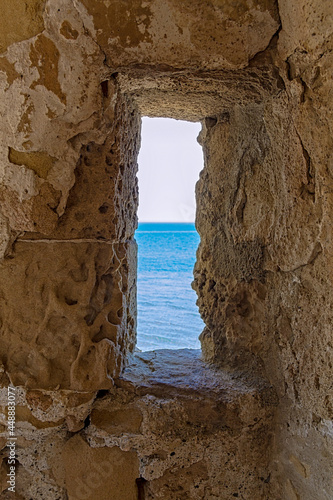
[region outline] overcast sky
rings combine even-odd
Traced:
[[[201,129],[201,123],[193,123],[163,118],[151,118],[143,117],[142,122],[141,147],[139,158],[139,208],[138,212],[139,222],[194,222],[195,214],[195,184],[203,167],[203,160],[202,149],[196,139]]]

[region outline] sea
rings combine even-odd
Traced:
[[[199,314],[196,304],[197,297],[196,292],[190,287],[193,280],[193,269],[196,258],[196,252],[200,239],[193,223],[139,223],[135,236],[138,246],[138,278],[137,282],[138,304],[138,333],[137,348],[142,351],[147,351],[159,349],[200,349],[200,343],[198,337],[204,328],[204,324]]]

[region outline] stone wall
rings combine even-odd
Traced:
[[[276,417],[274,463],[277,469],[272,478],[271,498],[306,499],[330,499],[333,493],[332,472],[332,395],[332,231],[331,227],[332,179],[330,168],[332,152],[332,105],[331,94],[332,60],[329,48],[332,42],[332,7],[321,2],[297,2],[292,6],[280,1],[279,6],[282,28],[269,56],[279,68],[285,89],[273,97],[255,105],[236,106],[227,113],[206,119],[201,139],[207,160],[205,169],[197,186],[197,226],[201,236],[194,286],[198,293],[200,310],[206,324],[201,339],[205,358],[227,369],[244,369],[263,374],[273,383],[279,398],[279,405]],[[262,54],[253,62],[260,65],[267,63],[268,54]]]
[[[76,135],[69,140],[77,147],[78,159],[74,168],[74,182],[66,197],[66,208],[59,214],[62,193],[59,188],[57,202],[52,205],[54,188],[48,176],[56,175],[52,167],[42,175],[38,153],[15,151],[15,159],[9,154],[9,168],[13,173],[12,179],[22,171],[29,174],[34,182],[40,185],[40,191],[28,200],[20,202],[16,192],[4,187],[2,194],[4,213],[9,215],[10,203],[15,201],[8,223],[20,231],[10,252],[1,262],[2,283],[1,288],[1,313],[3,330],[1,356],[7,375],[13,384],[46,389],[60,389],[95,390],[111,387],[113,376],[119,376],[124,365],[124,356],[133,350],[135,342],[136,308],[135,274],[136,264],[136,244],[132,238],[136,222],[137,191],[136,182],[136,158],[138,150],[139,124],[137,113],[128,107],[125,100],[119,99],[115,107],[112,125],[100,144],[94,141],[81,145],[82,140]],[[57,180],[61,182],[61,171]]]
[[[17,0],[3,3],[0,39],[1,132],[0,139],[0,243],[1,263],[0,301],[2,435],[1,498],[14,498],[7,489],[6,404],[8,384],[14,384],[17,394],[17,499],[167,499],[328,500],[333,496],[332,279],[332,54],[333,10],[330,0],[265,1],[169,0],[132,1],[110,0]],[[193,277],[199,308],[206,325],[201,337],[204,362],[190,352],[131,355],[136,341],[136,259],[137,157],[140,140],[140,115],[163,116],[202,122],[200,138],[206,163],[197,186],[197,228],[201,238]]]

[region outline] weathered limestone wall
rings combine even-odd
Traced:
[[[326,189],[304,149],[294,124],[288,115],[283,99],[267,106],[250,106],[246,109],[235,109],[227,117],[223,115],[216,123],[208,120],[202,139],[209,160],[197,188],[198,211],[197,224],[202,237],[195,273],[200,309],[207,326],[201,336],[204,357],[228,369],[243,369],[267,375],[277,391],[280,402],[278,420],[283,442],[279,433],[275,436],[283,457],[278,457],[282,486],[281,498],[326,498],[330,498],[332,490],[332,447],[329,436],[332,419],[332,389],[331,370],[332,366],[331,323],[332,298],[331,277],[327,271],[331,262],[329,243],[322,219],[325,204],[321,194]],[[318,494],[319,485],[327,490]],[[279,127],[272,121],[277,118]],[[290,171],[290,164],[297,166]]]
[[[94,392],[72,391],[20,390],[18,395],[17,416],[18,441],[17,498],[113,500],[156,499],[179,499],[226,498],[230,496],[242,498],[266,498],[269,491],[269,475],[267,464],[270,456],[271,428],[276,402],[271,398],[274,392],[270,386],[249,381],[239,375],[235,376],[210,367],[199,359],[199,351],[183,350],[140,354],[135,357],[130,367],[111,390]],[[2,489],[6,486],[5,468],[3,463],[2,474]],[[11,500],[11,493],[3,493],[1,498]],[[8,390],[4,389],[2,395],[5,401]]]
[[[306,499],[330,499],[333,493],[332,399],[333,395],[332,378],[333,355],[332,350],[332,180],[331,169],[332,147],[332,6],[324,2],[298,2],[292,6],[285,2],[279,2],[282,25],[277,44],[270,55],[279,67],[286,90],[279,95],[256,105],[236,106],[227,113],[206,120],[201,138],[206,158],[206,167],[197,186],[197,224],[201,239],[195,273],[195,287],[199,295],[199,306],[207,327],[201,337],[205,357],[227,368],[240,368],[266,374],[276,389],[280,401],[275,439],[278,454],[273,458],[277,471],[272,478],[271,498]]]
[[[279,453],[277,459],[280,467],[281,477],[285,477],[281,494],[293,498],[331,498],[333,490],[333,445],[332,441],[333,403],[332,369],[333,363],[332,336],[332,269],[333,257],[332,234],[332,103],[332,75],[333,67],[332,50],[332,28],[333,10],[331,2],[298,2],[291,6],[281,2],[280,11],[283,29],[280,34],[279,53],[287,63],[285,80],[289,101],[289,111],[292,117],[296,133],[299,137],[307,170],[307,182],[301,192],[308,204],[304,207],[303,222],[295,223],[295,236],[290,236],[290,245],[296,254],[303,245],[313,252],[310,257],[299,260],[297,269],[284,269],[275,276],[275,288],[280,291],[276,296],[277,302],[272,301],[272,308],[279,312],[276,322],[271,322],[277,329],[277,341],[270,353],[271,358],[278,357],[281,366],[275,367],[281,381],[285,386],[285,394],[282,399],[277,438]],[[305,223],[308,237],[302,240]]]
[[[2,5],[0,43],[1,128],[0,143],[0,273],[0,352],[2,380],[2,432],[1,498],[14,498],[6,490],[6,389],[9,383],[17,386],[17,499],[167,499],[328,500],[333,496],[332,301],[332,56],[333,9],[330,0],[191,1],[13,0]],[[194,283],[206,328],[201,337],[205,364],[192,353],[135,356],[124,374],[120,375],[135,344],[136,310],[136,245],[134,240],[137,200],[136,162],[140,139],[140,114],[202,121],[201,141],[206,163],[197,187],[197,227],[201,237]]]
[[[3,301],[1,305],[2,329],[1,358],[12,384],[33,387],[93,390],[110,387],[113,377],[121,373],[126,353],[133,350],[135,340],[136,310],[135,275],[136,259],[136,243],[130,239],[135,227],[137,199],[135,169],[138,146],[138,117],[120,100],[114,111],[113,123],[107,136],[101,134],[102,144],[91,141],[81,146],[82,139],[76,135],[69,139],[77,150],[78,159],[74,169],[75,181],[66,198],[66,209],[59,214],[62,193],[60,188],[56,204],[51,205],[55,172],[51,165],[49,171],[41,173],[42,166],[38,156],[45,154],[15,150],[15,159],[9,152],[8,169],[12,170],[11,180],[25,172],[40,189],[33,197],[21,202],[15,188],[3,187],[2,195],[4,215],[9,215],[7,225],[20,231],[10,255],[1,262],[2,283],[1,294]],[[16,185],[20,190],[24,188],[16,178]],[[14,210],[9,213],[14,199]]]

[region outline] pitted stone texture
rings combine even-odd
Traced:
[[[183,2],[155,0],[148,4],[135,0],[126,3],[120,2],[56,0],[16,2],[5,2],[2,13],[6,16],[0,46],[0,51],[6,50],[0,59],[0,88],[3,94],[1,101],[0,172],[2,183],[0,198],[3,214],[12,231],[26,231],[52,235],[55,227],[61,238],[66,231],[77,227],[77,232],[92,232],[89,225],[83,228],[73,216],[88,215],[83,209],[73,214],[73,189],[67,215],[66,208],[69,193],[75,182],[74,170],[80,172],[82,147],[92,143],[103,145],[113,125],[117,92],[112,76],[125,66],[153,66],[157,68],[218,69],[243,68],[259,52],[265,50],[279,27],[279,17],[275,0],[257,0],[251,4],[244,2],[237,4],[205,1]],[[107,227],[104,221],[99,223],[97,233],[112,233],[113,227]],[[131,211],[126,206],[133,201],[126,198],[126,193],[120,193],[124,202],[118,211]],[[12,238],[3,230],[1,236],[8,246]],[[104,194],[99,207],[110,203],[110,198]],[[17,14],[24,8],[25,13],[21,22],[17,23]],[[131,128],[124,115],[124,130]],[[107,150],[99,160],[101,170]],[[103,183],[107,180],[101,171],[99,182]],[[94,203],[88,200],[88,207],[95,210]],[[41,168],[45,161],[49,165],[46,171]],[[215,30],[213,35],[206,31]],[[123,231],[117,227],[114,232]]]
[[[1,372],[1,384],[8,385],[8,373],[14,373],[17,381],[39,387],[74,387],[80,390],[108,387],[109,355],[115,352],[110,340],[101,340],[115,334],[116,318],[105,320],[104,291],[83,280],[83,287],[64,274],[87,265],[91,277],[108,275],[104,264],[111,256],[98,256],[95,243],[82,242],[81,250],[67,242],[52,257],[45,241],[24,252],[21,241],[11,254],[10,247],[19,232],[29,231],[57,239],[80,238],[126,239],[133,234],[136,190],[134,179],[138,121],[133,107],[121,97],[117,84],[146,114],[195,120],[206,118],[202,137],[207,163],[198,187],[198,227],[202,238],[195,278],[201,311],[207,326],[202,338],[205,358],[247,371],[264,373],[277,390],[279,401],[274,440],[277,448],[270,448],[260,424],[248,417],[242,421],[247,429],[260,429],[265,455],[259,456],[259,444],[245,430],[231,437],[223,426],[207,440],[202,429],[213,430],[221,415],[213,408],[220,395],[176,396],[171,377],[164,377],[168,395],[163,397],[163,384],[152,384],[129,395],[119,388],[111,403],[93,407],[90,446],[120,446],[124,451],[135,445],[142,456],[142,470],[151,484],[139,483],[146,494],[154,497],[220,498],[231,494],[256,499],[331,500],[332,428],[332,289],[333,277],[332,84],[333,74],[332,3],[328,0],[286,0],[272,1],[254,2],[154,0],[147,2],[57,0],[5,2],[2,11],[6,18],[0,37],[0,107],[1,121],[0,150],[1,254],[15,259],[2,261],[1,308],[4,367]],[[18,403],[20,426],[30,438],[21,440],[19,498],[66,497],[62,475],[56,485],[43,458],[60,451],[70,432],[86,432],[90,407],[85,403],[79,412],[63,410],[45,397],[30,392],[27,411],[23,400]],[[116,135],[128,134],[108,172],[103,173],[116,125]],[[270,452],[273,460],[259,480],[252,482],[251,463],[263,464]],[[237,411],[251,409],[251,393],[232,400]],[[62,349],[57,362],[50,358],[49,343],[56,344],[60,338]],[[65,304],[67,292],[78,288],[81,302]],[[222,400],[223,411],[238,425],[239,419]],[[99,351],[95,361],[87,359],[87,351],[93,344]],[[122,154],[132,166],[120,173]],[[242,474],[247,491],[235,489]],[[119,188],[122,174],[132,186]],[[110,185],[107,176],[115,174],[115,183]],[[122,101],[129,107],[122,118]],[[94,153],[86,159],[87,145]],[[119,360],[126,350],[119,346]],[[22,22],[16,19],[24,7]],[[58,291],[64,282],[66,295]],[[57,441],[57,452],[49,451]]]
[[[261,105],[251,105],[241,109],[236,107],[227,114],[207,119],[201,138],[207,164],[197,186],[197,227],[201,236],[194,286],[199,296],[199,305],[206,327],[201,337],[205,359],[233,368],[241,366],[249,370],[264,373],[278,390],[280,405],[277,432],[277,473],[271,483],[271,495],[275,498],[329,499],[332,483],[328,472],[333,456],[333,447],[325,431],[332,423],[331,378],[330,372],[333,365],[332,342],[332,259],[333,253],[331,219],[333,204],[330,168],[332,147],[331,125],[333,116],[330,95],[332,72],[331,56],[326,54],[318,60],[297,50],[289,59],[289,72],[284,74],[287,93],[267,100]],[[297,472],[298,463],[307,465],[309,461],[308,446],[316,450],[317,463],[324,463],[325,474],[312,460],[311,471],[305,478]],[[323,488],[318,496],[318,476]]]
[[[0,61],[0,85],[2,96],[0,107],[2,116],[0,142],[0,173],[2,181],[0,196],[3,213],[13,231],[33,231],[51,233],[58,219],[64,212],[68,194],[74,182],[74,170],[80,155],[81,146],[91,141],[102,143],[106,138],[114,110],[115,89],[110,89],[109,97],[105,97],[99,84],[104,79],[103,56],[100,49],[87,33],[71,1],[62,0],[58,2],[21,2],[25,7],[26,18],[21,20],[20,25],[25,33],[27,21],[32,31],[29,39],[10,45]],[[67,29],[79,33],[77,37],[67,38],[60,32],[65,20]],[[3,24],[10,27],[13,14],[17,18],[17,8],[10,2],[10,16]],[[46,13],[40,29],[44,33],[36,34],[34,26],[40,18],[42,12]],[[41,165],[46,159],[50,167],[42,172]],[[74,137],[78,144],[73,146]],[[35,22],[29,21],[31,15]],[[10,153],[16,151],[16,156]]]
[[[180,2],[176,0],[143,2],[139,0],[133,0],[126,3],[114,1],[101,3],[97,0],[82,0],[83,7],[79,7],[83,20],[91,30],[97,43],[102,47],[106,54],[108,64],[114,67],[133,64],[164,65],[171,67],[207,68],[211,69],[222,68],[243,68],[255,54],[264,50],[279,27],[279,17],[276,4],[273,0],[266,1],[258,0],[251,3],[243,2],[187,0]]]
[[[137,223],[137,216],[138,192],[136,175],[137,171],[137,159],[140,142],[140,131],[141,123],[140,118],[136,110],[127,99],[119,98],[117,102],[114,120],[112,124],[107,138],[103,144],[91,142],[80,149],[80,157],[75,170],[75,182],[69,193],[65,211],[60,218],[56,217],[56,221],[52,228],[52,234],[43,235],[41,230],[35,229],[35,233],[26,233],[26,238],[40,239],[44,236],[53,239],[74,239],[89,238],[104,239],[114,241],[125,241],[133,236]],[[112,81],[105,84],[110,86]]]
[[[318,232],[316,250],[310,263],[291,272],[276,275],[274,283],[275,293],[269,297],[276,316],[270,313],[272,320],[271,329],[275,331],[275,341],[269,354],[269,359],[279,359],[279,364],[269,363],[273,371],[278,391],[282,395],[276,436],[278,473],[272,477],[277,497],[329,500],[333,490],[332,478],[333,460],[332,428],[333,424],[332,381],[333,351],[332,346],[333,274],[332,270],[333,254],[332,224],[333,202],[333,187],[332,164],[333,136],[332,128],[333,118],[332,93],[333,59],[332,53],[333,41],[332,31],[333,7],[331,2],[313,0],[305,1],[301,0],[291,3],[279,1],[282,25],[278,46],[280,56],[288,62],[283,73],[289,100],[289,112],[299,136],[308,168],[309,183],[312,187],[312,199],[319,209],[320,224],[315,229],[316,221],[310,216],[307,225]],[[308,247],[314,244],[311,238]]]
[[[58,457],[53,457],[52,471],[57,481],[63,483],[69,498],[78,499],[94,500],[98,498],[100,500],[137,500],[137,492],[136,479],[139,475],[139,466],[137,457],[135,452],[131,451],[125,452],[116,447],[108,447],[92,448],[80,435],[76,435],[67,441]]]
[[[213,122],[207,120],[201,138],[207,162],[197,186],[197,226],[201,239],[195,271],[194,286],[199,296],[199,307],[207,326],[202,338],[204,351],[209,359],[235,366],[242,357],[251,366],[260,368],[260,362],[272,339],[267,324],[268,301],[267,294],[272,284],[271,279],[272,273],[279,271],[287,272],[312,263],[322,249],[318,240],[320,227],[321,203],[314,195],[314,182],[301,141],[287,112],[285,98],[279,98],[262,105],[237,108]],[[295,167],[290,172],[290,162]]]
[[[270,295],[271,307],[276,316],[271,328],[274,333],[274,338],[268,354],[269,358],[278,360],[268,367],[269,377],[277,381],[275,385],[280,397],[280,405],[276,438],[277,450],[275,461],[278,474],[273,476],[274,493],[279,497],[293,498],[290,491],[300,498],[307,499],[329,500],[332,495],[333,487],[332,475],[333,465],[333,395],[331,374],[333,366],[332,321],[332,284],[327,273],[328,263],[323,251],[312,265],[305,266],[292,273],[283,273],[275,277],[275,289],[281,292]]]
[[[199,350],[166,351],[136,354],[124,374],[110,391],[89,392],[27,390],[17,387],[17,402],[23,419],[17,418],[17,491],[23,500],[57,498],[122,500],[144,498],[170,500],[200,500],[208,498],[226,500],[233,495],[244,500],[269,498],[269,475],[271,470],[268,464],[273,421],[277,403],[274,389],[261,379],[247,379],[242,376],[223,372],[202,362]],[[79,421],[85,417],[85,429],[73,431],[71,427],[74,417]],[[6,389],[1,389],[0,394],[2,412],[7,400]],[[7,422],[1,411],[0,424]]]
[[[93,418],[87,434],[92,445],[101,439],[109,445],[117,443],[124,450],[135,449],[140,459],[140,474],[147,482],[142,484],[144,498],[169,500],[190,498],[194,500],[205,498],[228,499],[234,492],[242,499],[264,498],[268,488],[267,478],[269,474],[268,464],[272,419],[278,401],[273,388],[258,379],[250,381],[206,365],[201,359],[200,350],[160,351],[136,354],[120,379],[115,382],[118,387],[113,396],[96,401],[95,410],[100,419]],[[129,411],[133,414],[139,411],[142,416],[140,431],[134,428],[128,429],[125,418],[121,434],[121,425],[116,432],[111,432],[112,412]],[[246,447],[246,460],[244,452]]]
[[[77,434],[68,438],[65,428],[49,429],[43,431],[37,430],[30,432],[23,428],[18,430],[17,451],[16,486],[15,499],[24,500],[64,500],[68,499],[79,500],[137,500],[137,492],[136,479],[139,475],[137,454],[133,451],[123,452],[117,447],[91,447],[81,435]],[[1,495],[1,499],[13,498],[13,493],[4,491]]]
[[[135,289],[136,243],[132,241],[120,244],[85,242],[76,243],[64,242],[21,242],[15,244],[15,259],[4,259],[1,264],[1,274],[3,278],[1,285],[1,332],[2,336],[1,359],[13,384],[46,389],[59,387],[81,390],[94,390],[110,387],[113,378],[121,372],[126,354],[134,348],[136,325],[136,293]]]
[[[132,236],[136,225],[136,187],[134,182],[137,165],[136,160],[140,124],[138,116],[125,100],[119,96],[114,80],[104,66],[104,54],[86,30],[79,13],[71,1],[61,0],[57,2],[26,2],[26,18],[21,24],[25,31],[25,21],[34,29],[29,20],[29,15],[34,14],[36,23],[44,10],[45,29],[33,38],[11,45],[0,59],[0,87],[3,95],[0,106],[2,116],[0,142],[0,174],[1,178],[0,199],[4,224],[0,227],[1,257],[5,254],[17,232],[30,232],[55,238],[69,238],[92,237],[123,241]],[[94,147],[95,157],[89,159],[94,171],[85,164],[86,147]],[[90,190],[86,187],[83,197],[83,183],[96,183]],[[10,7],[9,18],[15,11]],[[5,23],[11,26],[11,19]]]
[[[284,83],[276,68],[270,65],[258,65],[254,63],[250,67],[240,71],[203,71],[175,70],[159,68],[129,69],[121,73],[117,77],[121,91],[133,99],[142,115],[156,117],[170,117],[183,120],[194,121],[201,121],[207,117],[215,119],[219,115],[227,113],[229,109],[235,106],[247,105],[251,103],[258,103],[273,95],[280,93],[284,87]]]
[[[305,55],[317,58],[322,56],[324,50],[329,48],[329,41],[332,37],[333,33],[333,6],[330,0],[296,0],[290,4],[287,0],[279,0],[279,7],[282,24],[282,29],[280,34],[279,47],[282,57],[285,59],[295,51],[301,50]]]

